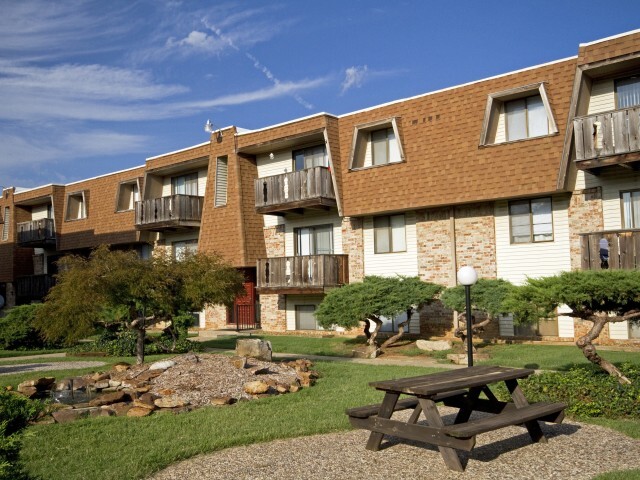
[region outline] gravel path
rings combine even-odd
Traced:
[[[106,362],[96,361],[72,361],[68,362],[36,363],[15,364],[7,365],[0,365],[0,375],[7,375],[19,373],[34,372],[41,371],[60,370],[77,369],[102,366],[106,364]]]
[[[369,433],[363,430],[298,438],[226,449],[218,452],[198,456],[172,465],[153,476],[148,480],[210,479],[259,480],[263,479],[294,480],[356,479],[383,480],[418,478],[433,480],[458,480],[465,478],[476,480],[522,480],[555,479],[587,480],[603,472],[640,468],[640,442],[608,429],[596,426],[566,421],[562,425],[544,424],[543,429],[550,441],[546,444],[532,444],[525,429],[518,427],[510,427],[477,436],[477,446],[471,453],[462,453],[463,464],[468,461],[465,473],[459,473],[448,470],[436,448],[415,443],[401,443],[392,438],[382,445],[389,447],[375,453],[364,448]],[[401,411],[397,416],[408,415]]]

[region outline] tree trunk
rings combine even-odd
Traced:
[[[375,326],[373,332],[371,332],[367,342],[369,346],[376,347],[378,346],[376,340],[376,338],[382,325],[382,322],[378,317],[372,316],[368,318],[375,323]]]
[[[144,348],[145,334],[146,332],[144,327],[137,327],[136,330],[137,330],[136,353],[136,364],[144,364]]]
[[[464,319],[464,322],[460,322],[458,328],[454,332],[454,336],[460,338],[466,350],[467,343],[466,342],[467,335],[466,312],[462,315],[458,315]],[[481,322],[472,324],[472,334],[477,334],[486,326],[492,321],[493,317],[489,315]],[[474,352],[476,351],[475,346],[472,351]]]
[[[409,325],[413,311],[413,308],[408,308],[407,311],[407,320],[398,324],[398,333],[387,339],[381,346],[381,351],[397,342],[405,333],[405,328],[408,330]]]
[[[370,328],[370,324],[369,322],[365,320],[364,325],[365,323],[364,329],[364,333],[366,337],[367,341],[368,344],[371,336]]]
[[[612,376],[616,377],[621,384],[631,384],[631,381],[614,365],[605,359],[598,355],[592,341],[598,337],[606,324],[609,320],[608,316],[592,315],[588,320],[592,321],[593,325],[589,332],[577,340],[576,344],[582,351],[585,357],[591,362],[597,365]]]

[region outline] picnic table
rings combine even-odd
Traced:
[[[518,384],[518,379],[526,378],[534,373],[533,369],[493,366],[475,366],[460,369],[407,378],[370,382],[371,386],[386,393],[381,404],[352,408],[346,411],[352,425],[371,431],[366,448],[373,451],[379,451],[384,434],[401,438],[429,443],[437,446],[448,468],[462,472],[464,468],[456,450],[471,451],[475,445],[476,435],[513,425],[525,425],[533,442],[547,442],[538,421],[561,423],[564,417],[565,403],[542,402],[529,404]],[[487,386],[497,382],[504,382],[511,395],[512,402],[499,401]],[[453,424],[445,425],[436,404],[441,402],[446,406],[459,408]],[[413,409],[409,419],[405,421],[391,418],[395,411]],[[469,420],[473,411],[486,412],[492,414],[478,419]],[[417,423],[422,412],[428,425]],[[401,399],[400,395],[409,396]]]

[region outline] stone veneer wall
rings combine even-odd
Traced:
[[[227,308],[222,305],[214,305],[205,307],[205,329],[222,329],[227,328]]]
[[[587,189],[574,191],[571,197],[568,214],[568,219],[570,242],[570,248],[571,266],[572,270],[579,270],[581,267],[581,250],[580,233],[593,232],[603,230],[603,211],[601,187],[594,187]]]
[[[286,331],[286,304],[284,295],[274,294],[261,294],[259,297],[260,307],[261,327],[264,331],[273,332],[281,332]],[[285,257],[285,229],[284,224],[277,225],[264,228],[264,235],[267,258]]]
[[[343,253],[348,255],[349,267],[349,283],[362,281],[364,274],[364,251],[363,228],[363,218],[345,217],[342,221],[342,231]]]

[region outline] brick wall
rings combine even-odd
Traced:
[[[222,305],[215,305],[213,306],[207,306],[205,309],[205,329],[223,329],[227,327],[227,308]]]
[[[581,240],[579,234],[582,233],[594,232],[603,230],[603,212],[601,187],[595,187],[587,189],[575,191],[571,196],[568,215],[570,243],[571,266],[572,270],[577,270],[581,268]]]
[[[349,283],[362,281],[364,274],[364,253],[363,226],[363,222],[362,218],[347,217],[342,219],[342,231],[343,253],[348,255],[349,267]]]
[[[274,294],[270,294],[266,295],[260,295],[261,326],[264,331],[273,332],[282,332],[286,331],[286,304],[284,295]]]

